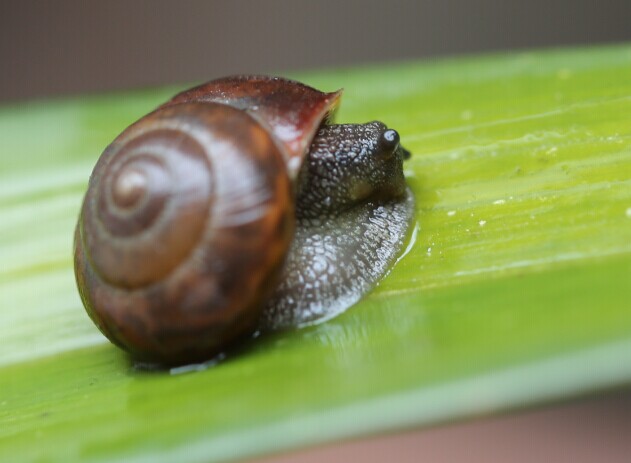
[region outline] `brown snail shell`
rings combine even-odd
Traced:
[[[75,235],[75,273],[84,307],[101,331],[114,343],[139,357],[171,363],[204,359],[254,330],[265,301],[274,288],[288,250],[294,227],[294,196],[292,182],[316,130],[338,101],[339,93],[327,94],[294,82],[276,78],[236,78],[216,81],[181,94],[125,130],[104,151],[91,176]]]

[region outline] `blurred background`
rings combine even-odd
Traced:
[[[197,82],[232,73],[273,73],[393,61],[424,59],[481,52],[573,45],[593,45],[631,40],[631,2],[627,0],[539,0],[519,1],[497,0],[389,1],[329,0],[312,1],[284,0],[252,1],[238,0],[190,1],[171,2],[160,0],[89,2],[74,0],[36,2],[4,0],[0,3],[0,104],[27,100],[169,84]],[[631,394],[620,390],[614,395],[525,413],[340,445],[264,461],[350,461],[361,457],[364,462],[393,458],[397,461],[532,461],[627,461],[631,446],[626,438],[631,427]]]
[[[615,42],[631,39],[631,3],[627,0],[537,0],[521,1],[499,0],[390,0],[386,1],[368,0],[283,0],[249,1],[244,0],[178,1],[155,0],[90,2],[76,0],[42,1],[1,0],[0,9],[0,102],[58,95],[81,94],[116,89],[202,81],[230,73],[278,72],[399,60],[405,60],[488,51]]]

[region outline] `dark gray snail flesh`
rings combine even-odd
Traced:
[[[403,161],[411,155],[399,143],[399,135],[378,121],[366,124],[323,125],[316,135],[298,177],[296,214],[297,227],[279,283],[263,313],[260,326],[263,331],[303,326],[328,319],[342,312],[355,303],[375,285],[388,271],[401,251],[413,216],[414,202],[403,175]]]

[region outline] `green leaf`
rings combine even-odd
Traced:
[[[136,370],[126,356],[104,339],[85,314],[75,289],[71,257],[72,230],[91,168],[104,147],[123,128],[175,92],[175,88],[17,105],[0,110],[0,461],[211,461],[249,456],[344,437],[457,418],[577,395],[631,382],[631,324],[631,46],[524,53],[333,71],[293,76],[325,90],[346,87],[339,121],[381,120],[400,131],[403,143],[414,153],[406,171],[417,198],[417,225],[407,252],[384,281],[368,297],[341,316],[317,327],[261,338],[220,364],[199,372],[149,372]]]

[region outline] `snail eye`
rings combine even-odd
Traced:
[[[393,151],[398,147],[400,140],[399,135],[397,131],[392,129],[389,129],[382,133],[381,137],[380,144],[383,148]]]
[[[400,139],[399,135],[397,131],[392,129],[388,129],[381,134],[378,142],[376,151],[382,159],[390,159],[394,154],[398,148]]]

